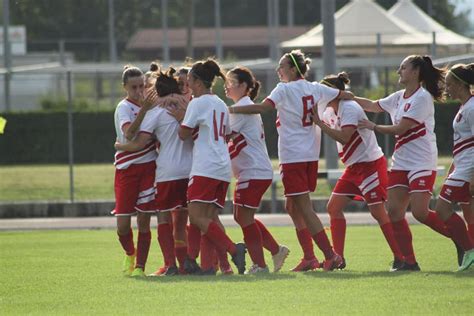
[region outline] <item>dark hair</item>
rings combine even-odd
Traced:
[[[203,83],[206,88],[210,88],[216,76],[221,77],[225,82],[225,76],[221,70],[219,66],[215,60],[209,58],[207,60],[194,63],[190,71],[193,77],[203,82]]]
[[[159,71],[160,67],[159,63],[157,62],[159,61],[155,61],[151,62],[151,63],[149,67],[149,71],[151,72],[155,72]]]
[[[240,84],[246,82],[247,86],[246,92],[252,101],[253,100],[258,96],[261,85],[262,84],[258,81],[256,79],[252,72],[247,68],[245,67],[236,67],[229,71],[229,73],[234,74]]]
[[[180,67],[177,72],[178,75],[187,75],[189,72],[191,68],[186,66],[182,66],[184,67]]]
[[[455,78],[463,84],[469,87],[470,85],[474,85],[474,63],[470,63],[472,64],[457,64],[452,67],[449,71],[453,73]]]
[[[157,94],[161,97],[163,97],[173,93],[181,94],[181,91],[180,91],[178,82],[175,76],[176,71],[174,68],[170,67],[169,68],[164,74],[161,70],[157,75],[157,78],[155,84],[155,88],[157,92]]]
[[[293,50],[289,53],[284,54],[284,58],[285,56],[289,61],[290,67],[294,68],[295,66],[297,69],[297,73],[302,77],[304,77],[306,73],[309,69],[309,64],[311,63],[311,59],[310,58],[306,58],[304,53],[300,50],[299,49],[297,50]]]
[[[446,70],[433,66],[432,61],[430,57],[426,55],[423,56],[419,55],[412,55],[407,57],[412,66],[419,69],[419,80],[424,86],[427,91],[437,100],[441,100],[443,96],[444,82]]]
[[[320,82],[320,83],[333,88],[341,90],[345,90],[345,86],[350,83],[349,75],[345,72],[341,72],[336,75],[329,75],[324,77]]]
[[[125,65],[124,68],[124,70],[122,74],[122,81],[123,85],[127,84],[128,80],[133,77],[139,77],[143,76],[143,72],[138,68],[134,66],[130,65]]]

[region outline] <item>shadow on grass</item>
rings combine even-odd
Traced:
[[[296,275],[290,274],[277,273],[277,274],[244,275],[225,275],[219,274],[215,276],[162,276],[141,278],[137,278],[137,281],[152,282],[168,283],[189,282],[255,282],[269,281],[282,280],[287,280],[296,278]]]
[[[307,272],[304,273],[305,276],[309,276],[317,278],[334,279],[358,279],[378,277],[387,278],[395,278],[408,275],[429,277],[431,275],[437,275],[450,276],[453,278],[470,278],[474,277],[474,268],[473,270],[463,271],[465,272],[443,271],[417,271],[419,272],[409,271],[390,272],[388,271],[353,271],[349,270],[325,272],[320,270]]]

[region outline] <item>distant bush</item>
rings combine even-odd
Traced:
[[[110,103],[110,101],[104,100],[97,101],[85,98],[74,98],[72,102],[74,112],[88,112],[105,111],[109,111],[113,110],[115,106]],[[68,102],[67,98],[63,97],[43,97],[40,101],[40,105],[42,110],[46,112],[67,112],[68,108]]]

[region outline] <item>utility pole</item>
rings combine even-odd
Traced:
[[[292,27],[294,26],[294,0],[287,0],[287,26]]]
[[[331,0],[321,0],[321,17],[323,28],[323,45],[322,54],[325,74],[331,74],[336,72],[336,60],[335,31],[335,22],[334,18],[335,10],[335,1]],[[324,150],[326,162],[326,169],[338,169],[338,156],[335,141],[325,134],[324,135]]]
[[[189,0],[188,13],[187,35],[187,56],[191,58],[195,57],[194,56],[193,41],[193,34],[194,20],[195,0]]]
[[[10,19],[9,4],[9,0],[3,0],[3,39],[4,61],[4,65],[6,72],[4,76],[4,82],[5,104],[5,111],[9,112],[11,108],[10,84],[11,74],[11,65],[12,67],[11,58],[11,48],[9,36],[9,27]]]
[[[222,61],[224,57],[223,54],[223,49],[221,31],[221,9],[220,0],[214,0],[214,7],[215,19],[216,39],[216,55],[219,61]]]
[[[161,7],[162,27],[163,37],[162,56],[165,63],[169,63],[170,61],[169,43],[168,34],[168,0],[161,0]]]
[[[111,63],[116,65],[117,61],[117,53],[115,33],[115,23],[114,0],[108,0],[109,22],[109,58]],[[112,105],[114,105],[116,92],[115,87],[115,81],[113,77],[111,77],[110,82],[110,100]]]

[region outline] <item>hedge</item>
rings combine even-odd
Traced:
[[[8,122],[4,134],[0,134],[0,164],[55,163],[68,163],[68,146],[67,113],[61,112],[48,113],[44,112],[25,112],[23,113],[4,113],[0,115],[6,118]],[[74,152],[74,163],[83,163],[112,162],[114,153],[113,145],[115,138],[113,112],[78,112],[73,114]],[[452,121],[457,111],[459,103],[436,104],[436,130],[439,155],[452,155]],[[271,157],[277,157],[277,135],[274,122],[276,117],[276,112],[263,114],[264,125],[268,150]],[[379,115],[376,120],[383,123],[383,116]],[[383,136],[378,135],[379,143],[382,144]],[[393,138],[390,144],[393,148]]]

